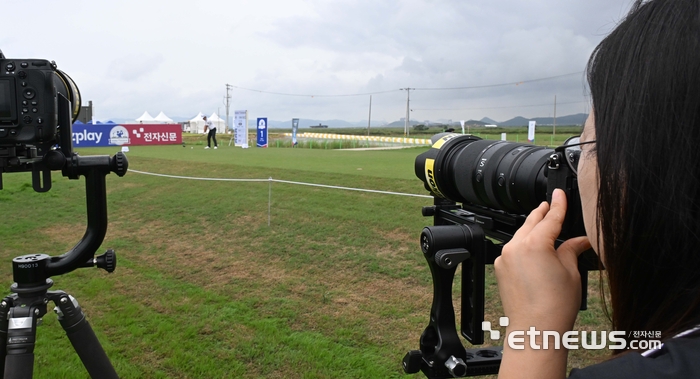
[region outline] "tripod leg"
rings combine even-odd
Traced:
[[[12,296],[8,296],[0,302],[0,372],[4,373],[5,364],[5,360],[7,353],[7,339],[9,316],[9,309],[13,306],[14,302]]]
[[[39,308],[32,306],[25,307],[15,306],[9,309],[7,333],[6,351],[4,373],[4,379],[31,379],[33,375],[34,355],[34,349],[36,338],[36,331],[37,317],[41,315]]]
[[[56,312],[59,314],[59,321],[66,333],[73,347],[80,358],[83,364],[92,378],[109,379],[118,379],[118,375],[113,367],[76,300],[71,296],[61,291],[51,291],[49,297],[54,301],[57,306]]]

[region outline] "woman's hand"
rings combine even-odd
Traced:
[[[532,327],[538,331],[557,331],[561,336],[572,328],[580,305],[581,292],[580,275],[578,271],[577,256],[591,247],[587,237],[578,237],[568,240],[555,249],[553,244],[560,233],[567,209],[566,196],[562,190],[557,189],[553,192],[551,206],[544,202],[528,216],[524,224],[504,247],[501,256],[496,259],[494,265],[504,312],[509,319],[509,325],[506,331],[506,337],[513,331],[528,331]],[[555,350],[552,342],[547,350],[542,350],[541,337],[531,341],[526,333],[523,351],[508,349],[508,340],[506,339],[501,374],[507,374],[503,378],[508,377],[508,373],[522,377],[534,377],[545,378],[550,376],[537,376],[547,373],[555,373],[554,377],[564,377],[566,365],[566,349]],[[540,364],[546,365],[544,373],[540,371]],[[535,350],[532,346],[533,342],[541,348]],[[523,376],[523,372],[528,372],[535,376]]]

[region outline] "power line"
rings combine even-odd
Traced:
[[[578,75],[583,73],[583,71],[554,76],[542,78],[505,83],[474,86],[452,87],[436,87],[432,88],[428,87],[422,88],[411,88],[411,90],[454,90],[477,89],[511,86],[515,85],[516,86],[524,84],[551,80],[569,76]],[[237,86],[230,86],[233,88],[254,92],[284,96],[305,97],[347,97],[373,95],[397,92],[404,89],[398,89],[382,91],[348,94],[302,94],[286,93],[254,89]]]
[[[323,95],[302,94],[298,94],[284,93],[268,91],[246,88],[238,86],[232,86],[232,88],[255,92],[270,94],[285,96],[308,97],[343,97],[362,96],[380,94],[399,91],[400,89],[391,90],[383,91],[362,93],[350,94]]]
[[[578,75],[584,73],[582,71],[566,74],[565,74],[543,78],[513,82],[498,84],[494,84],[474,86],[457,87],[429,88],[415,88],[415,90],[455,90],[474,89],[491,88],[496,87],[511,86],[515,85],[516,86],[523,84],[544,81],[556,79],[569,76]]]
[[[550,106],[552,104],[549,103],[545,104],[541,104],[521,105],[511,106],[489,107],[465,108],[421,108],[411,109],[414,111],[451,111],[474,110],[501,109],[521,108],[530,107]],[[575,104],[581,104],[588,103],[585,101],[574,101],[572,102],[558,102],[558,105]]]

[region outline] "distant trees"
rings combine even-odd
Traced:
[[[424,124],[418,124],[413,126],[413,129],[417,131],[424,131],[429,129],[429,126],[428,126]]]

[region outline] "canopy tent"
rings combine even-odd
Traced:
[[[206,116],[199,111],[198,115],[188,121],[189,128],[189,132],[194,133],[198,133],[200,134],[205,133],[204,130],[205,122],[202,117]],[[208,120],[212,122],[217,129],[217,133],[225,133],[225,121],[219,117],[215,112],[211,116],[207,116]]]
[[[144,124],[153,123],[157,123],[158,121],[149,114],[148,111],[145,111],[140,117],[135,120],[137,121],[135,122]]]
[[[212,121],[213,125],[217,128],[217,133],[222,133],[226,132],[225,128],[226,122],[225,124],[225,120],[221,119],[216,113],[211,113],[213,114],[207,118],[211,121]]]
[[[173,120],[164,114],[165,113],[161,111],[155,118],[155,121],[162,124],[168,124],[175,123],[174,120]]]
[[[196,133],[200,134],[204,133],[204,126],[205,124],[203,119],[204,115],[201,111],[197,115],[188,121],[189,128],[189,132],[192,133]]]

